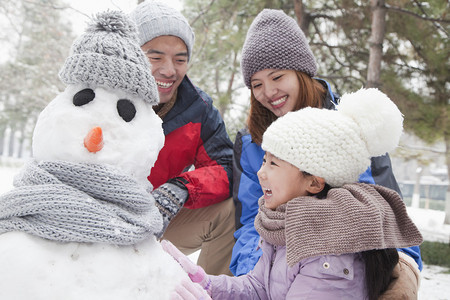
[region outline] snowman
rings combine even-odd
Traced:
[[[162,121],[151,108],[159,102],[157,87],[147,59],[138,44],[136,28],[127,16],[120,12],[108,11],[97,15],[84,34],[74,42],[71,52],[59,75],[66,87],[40,114],[34,131],[32,147],[33,157],[14,179],[14,189],[0,196],[0,299],[168,299],[170,291],[188,276],[173,259],[163,251],[156,237],[162,229],[162,218],[150,193],[152,188],[147,178],[164,143]]]

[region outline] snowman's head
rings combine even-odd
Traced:
[[[114,91],[99,87],[95,88],[80,84],[68,86],[63,93],[59,94],[41,113],[36,124],[33,137],[33,156],[38,160],[58,160],[76,162],[83,162],[112,165],[137,179],[141,183],[148,184],[147,177],[157,158],[158,154],[164,143],[164,137],[161,119],[156,115],[151,106],[138,97],[123,92],[118,90]]]
[[[153,111],[152,106],[160,102],[155,80],[152,75],[148,60],[140,48],[134,23],[124,13],[107,11],[98,15],[82,36],[76,40],[72,46],[72,53],[66,61],[60,73],[60,78],[67,86],[64,92],[60,94],[43,110],[38,119],[33,136],[33,157],[38,160],[56,160],[105,164],[113,165],[133,176],[140,182],[148,184],[147,177],[164,143],[164,137],[161,120]]]

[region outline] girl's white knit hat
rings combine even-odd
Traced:
[[[331,110],[307,107],[298,111],[288,113],[271,124],[263,135],[262,148],[279,158],[288,162],[302,170],[316,176],[324,178],[327,183],[333,187],[339,187],[347,183],[357,182],[359,175],[369,167],[371,157],[383,155],[397,146],[403,129],[403,116],[395,104],[383,93],[376,89],[362,89],[354,93],[343,95],[335,110]]]

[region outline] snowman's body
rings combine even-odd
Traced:
[[[11,231],[0,235],[0,299],[28,300],[33,299],[86,299],[168,299],[171,292],[187,275],[171,257],[165,253],[153,234],[147,239],[135,244],[122,246],[105,243],[63,242],[51,240],[19,231]],[[84,163],[108,165],[135,179],[137,185],[148,191],[149,201],[154,206],[147,177],[164,143],[161,119],[156,115],[151,106],[135,96],[120,91],[78,84],[70,85],[49,104],[41,114],[37,122],[33,138],[33,155],[36,162],[47,161],[68,161],[76,163]],[[87,150],[86,141],[92,128],[101,128],[101,145],[94,151]],[[125,113],[117,102],[125,99]],[[160,224],[155,233],[162,229],[162,219],[154,224]],[[157,217],[161,217],[158,210]]]
[[[0,299],[11,300],[70,300],[74,299],[87,300],[98,300],[105,299],[112,300],[169,299],[170,291],[187,275],[173,258],[163,251],[159,242],[152,238],[131,246],[119,246],[96,243],[62,243],[48,240],[21,232],[9,232],[0,235]]]

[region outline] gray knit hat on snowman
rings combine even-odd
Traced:
[[[316,62],[305,36],[295,20],[287,15],[281,10],[263,9],[257,16],[252,23],[247,33],[242,52],[241,67],[246,87],[251,88],[250,84],[251,76],[257,72],[266,69],[290,69],[300,71],[305,73],[312,77],[316,75],[317,69]]]
[[[383,93],[376,89],[362,89],[354,93],[343,95],[336,111],[309,107],[294,112],[290,112],[273,122],[264,133],[263,137],[262,148],[279,158],[313,175],[321,177],[332,187],[340,187],[347,183],[357,182],[359,175],[365,171],[370,165],[370,158],[382,155],[394,149],[398,144],[403,128],[403,116],[395,104]]]
[[[130,15],[138,27],[139,37],[141,46],[157,37],[162,36],[169,35],[178,37],[186,44],[188,52],[188,59],[191,55],[195,37],[192,29],[185,17],[177,10],[162,2],[149,0],[141,3],[132,11]]]
[[[72,44],[71,54],[66,60],[59,74],[61,81],[66,84],[74,84],[85,83],[90,87],[101,86],[125,91],[133,95],[137,95],[150,104],[156,106],[159,102],[159,96],[155,80],[152,75],[149,61],[139,46],[136,26],[130,18],[121,11],[107,11],[96,15],[84,33]]]

